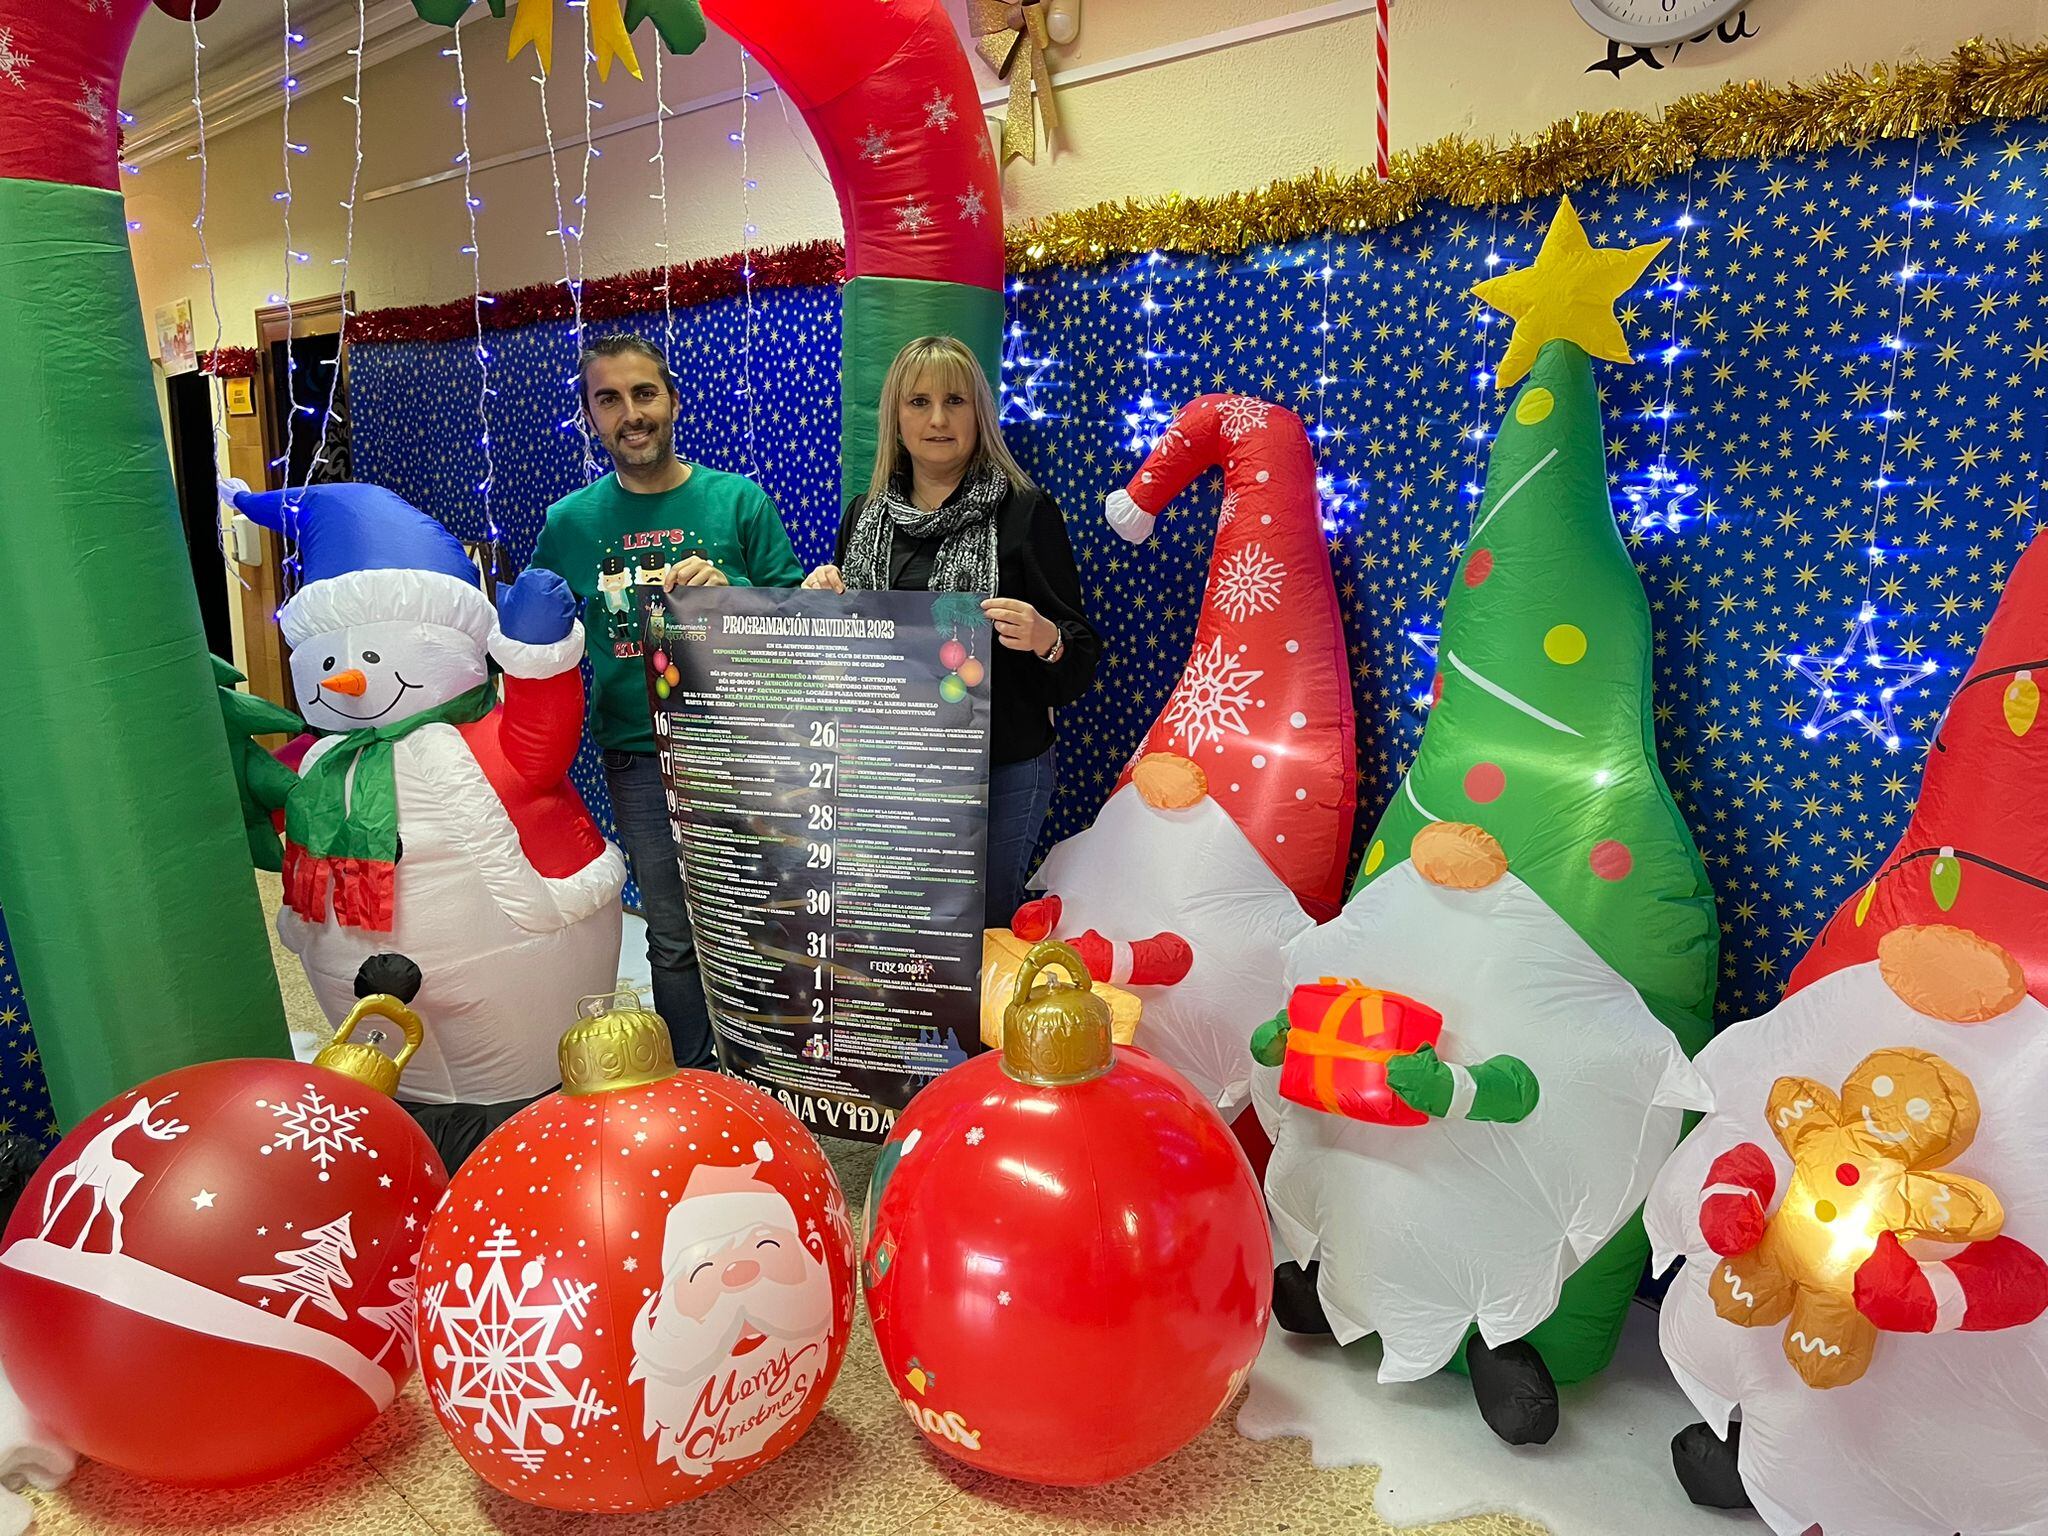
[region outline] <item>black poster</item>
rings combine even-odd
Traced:
[[[981,965],[989,762],[989,626],[972,594],[845,593],[735,587],[646,593],[644,646],[658,747],[715,1034],[724,1066],[769,1092],[817,1132],[880,1141],[917,1089],[979,1047],[978,992]]]

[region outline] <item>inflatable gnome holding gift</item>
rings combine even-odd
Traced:
[[[1687,1055],[1708,1038],[1717,956],[1715,909],[1705,871],[1658,768],[1652,726],[1648,604],[1611,512],[1593,357],[1629,357],[1611,306],[1636,283],[1661,246],[1594,250],[1566,202],[1532,267],[1481,283],[1475,292],[1518,322],[1499,371],[1503,387],[1524,378],[1492,448],[1486,488],[1447,599],[1440,642],[1438,694],[1413,766],[1370,840],[1358,884],[1342,914],[1289,946],[1287,1009],[1256,1033],[1254,1101],[1275,1145],[1265,1183],[1278,1234],[1294,1259],[1276,1272],[1275,1316],[1292,1331],[1381,1336],[1381,1381],[1414,1381],[1447,1366],[1467,1369],[1485,1422],[1511,1444],[1548,1441],[1558,1422],[1556,1383],[1590,1376],[1609,1361],[1649,1251],[1637,1212],[1657,1168],[1681,1136],[1683,1113],[1707,1103]]]
[[[2037,538],[2013,569],[1978,653],[1933,739],[1912,820],[1868,884],[1838,912],[1790,978],[1788,997],[1770,1013],[1726,1030],[1698,1058],[1716,1105],[1660,1173],[1645,1213],[1660,1260],[1687,1259],[1661,1309],[1662,1345],[1675,1374],[1710,1423],[1682,1431],[1672,1446],[1680,1478],[1696,1501],[1725,1506],[1750,1502],[1782,1536],[1817,1526],[1832,1536],[1941,1536],[2048,1531],[2048,1007],[2048,734],[2037,676],[2048,675],[2048,538]]]
[[[475,563],[452,533],[393,494],[373,485],[335,484],[288,492],[233,492],[233,506],[261,524],[296,536],[303,584],[277,615],[291,655],[293,695],[317,738],[285,784],[253,778],[250,788],[284,813],[283,896],[278,933],[303,964],[324,1013],[337,1025],[355,1003],[358,973],[372,955],[401,954],[419,969],[416,1007],[430,1027],[403,1080],[408,1100],[502,1107],[556,1086],[556,1045],[580,998],[615,988],[620,946],[624,858],[597,830],[567,776],[581,739],[583,638],[572,593],[556,574],[529,568],[491,604]],[[502,703],[490,662],[504,673]]]
[[[1241,1021],[1276,1006],[1281,946],[1338,908],[1355,810],[1355,726],[1344,635],[1325,542],[1313,455],[1299,417],[1263,399],[1221,394],[1201,396],[1182,408],[1130,483],[1108,499],[1108,520],[1133,542],[1148,538],[1162,510],[1208,469],[1221,466],[1224,495],[1191,655],[1180,678],[1096,822],[1050,851],[1034,882],[1048,892],[1019,911],[1009,932],[992,931],[985,946],[984,1009],[999,1011],[1033,942],[1060,936],[1080,955],[1112,1008],[1118,1040],[1128,1043],[1142,1005],[1142,1045],[1184,1074],[1228,1116],[1246,1103],[1252,1066]]]

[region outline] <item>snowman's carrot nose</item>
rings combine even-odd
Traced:
[[[360,669],[350,669],[323,679],[318,686],[322,688],[353,697],[361,697],[367,689],[367,677]]]

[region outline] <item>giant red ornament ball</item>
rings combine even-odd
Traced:
[[[1199,1434],[1235,1395],[1261,1345],[1270,1303],[1272,1256],[1262,1197],[1246,1158],[1217,1112],[1188,1082],[1141,1050],[1111,1045],[1108,1008],[1088,992],[1086,968],[1066,945],[1040,944],[1025,966],[1005,1021],[1003,1050],[973,1058],[928,1085],[903,1112],[875,1167],[864,1218],[863,1282],[884,1370],[907,1415],[933,1446],[988,1472],[1040,1484],[1089,1485],[1124,1477],[1168,1456]],[[1034,988],[1034,980],[1055,955],[1080,985]]]
[[[223,1487],[264,1481],[312,1464],[346,1444],[391,1402],[414,1365],[415,1264],[430,1215],[448,1182],[440,1159],[414,1120],[390,1098],[398,1067],[367,1044],[344,1040],[310,1066],[283,1060],[238,1060],[187,1067],[150,1080],[86,1118],[46,1158],[19,1201],[0,1247],[0,1362],[27,1409],[59,1442],[146,1479]],[[338,1037],[369,1011],[402,1021],[415,1039],[419,1022],[392,998],[367,999]]]
[[[623,1512],[656,1510],[706,1493],[763,1465],[797,1442],[822,1406],[843,1359],[853,1314],[853,1243],[843,1194],[817,1143],[788,1111],[748,1084],[710,1072],[676,1070],[665,1024],[635,1005],[611,1007],[570,1031],[562,1043],[563,1089],[511,1117],[462,1166],[426,1239],[420,1270],[422,1372],[439,1422],[472,1468],[495,1488],[532,1504],[567,1510]]]

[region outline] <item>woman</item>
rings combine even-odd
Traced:
[[[1025,877],[1050,803],[1055,777],[1053,710],[1079,698],[1092,683],[1101,644],[1084,611],[1077,572],[1060,509],[1021,469],[1002,440],[990,388],[975,355],[957,339],[933,336],[913,340],[895,357],[882,387],[877,455],[868,491],[849,502],[840,523],[835,564],[818,567],[803,584],[811,589],[979,592],[999,644],[992,661],[992,725],[987,926],[1006,927],[1023,899]]]

